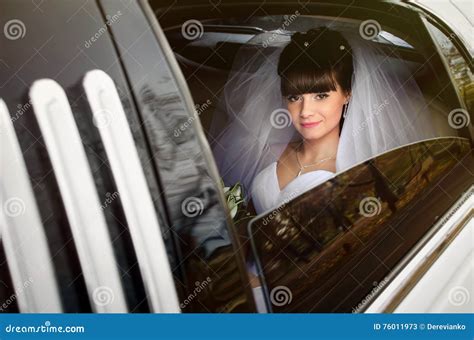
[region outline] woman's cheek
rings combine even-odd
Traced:
[[[339,120],[339,118],[342,112],[342,106],[338,101],[330,104],[331,108],[327,111],[331,112],[331,119],[334,119]]]
[[[288,107],[288,112],[290,113],[290,117],[294,125],[295,124],[298,122],[299,111],[297,107],[297,105],[293,104],[294,105],[289,104]]]

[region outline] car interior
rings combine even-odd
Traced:
[[[189,87],[202,126],[211,147],[216,143],[210,132],[215,116],[216,110],[223,95],[224,86],[229,78],[234,63],[243,62],[235,59],[241,46],[254,46],[256,51],[262,47],[257,44],[252,45],[252,39],[259,34],[266,32],[276,32],[288,35],[296,31],[291,26],[309,28],[325,26],[357,32],[361,21],[350,17],[350,11],[342,17],[296,15],[291,13],[280,15],[254,16],[250,19],[243,17],[208,18],[201,21],[202,28],[197,27],[199,37],[190,39],[183,34],[183,25],[170,24],[163,29]],[[388,62],[392,65],[399,65],[402,73],[408,69],[410,74],[403,73],[406,78],[411,77],[416,81],[423,95],[438,136],[460,136],[460,130],[453,129],[448,123],[448,113],[454,108],[459,107],[458,100],[453,87],[446,85],[452,83],[447,72],[438,72],[445,69],[432,42],[416,41],[416,35],[400,31],[400,27],[392,28],[382,23],[382,30],[370,43],[376,45],[378,51],[388,56]],[[253,213],[252,203],[248,208]],[[200,109],[205,102],[205,109]]]
[[[181,26],[175,27],[163,27],[166,35],[187,82],[195,104],[199,105],[210,99],[211,105],[199,115],[201,123],[205,132],[209,130],[217,104],[232,67],[237,51],[255,36],[261,33],[271,31],[280,31],[288,17],[287,15],[272,16],[252,18],[251,22],[247,22],[242,19],[210,19],[202,21],[203,29],[202,36],[198,39],[190,40],[183,37]],[[444,136],[456,136],[458,132],[446,124],[447,114],[451,109],[454,94],[450,88],[446,88],[447,75],[434,71],[441,69],[439,62],[433,55],[428,56],[418,49],[416,41],[408,41],[409,37],[397,32],[389,32],[387,26],[372,43],[377,45],[380,50],[389,55],[390,63],[407,65],[413,77],[421,89],[439,135]],[[326,25],[334,22],[334,18],[306,16],[300,16],[285,29],[291,33],[291,24],[304,22],[306,27],[317,27]],[[358,23],[351,19],[336,18],[338,25],[343,25],[358,30]],[[210,140],[211,147],[214,142]]]

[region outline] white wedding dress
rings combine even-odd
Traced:
[[[274,162],[265,168],[256,176],[251,189],[252,200],[257,214],[276,208],[288,202],[302,193],[322,183],[335,176],[335,173],[324,170],[318,170],[304,173],[294,179],[281,189],[279,183],[277,175],[277,162]]]

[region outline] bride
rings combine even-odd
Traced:
[[[435,137],[421,92],[409,73],[400,65],[394,65],[389,56],[380,51],[371,43],[362,37],[346,32],[341,33],[332,29],[322,27],[291,35],[280,32],[271,32],[259,35],[240,49],[227,83],[210,132],[214,141],[213,150],[218,167],[226,185],[232,185],[240,181],[250,195],[245,196],[247,201],[251,200],[258,214],[279,206],[298,195],[331,178],[337,173],[388,150],[413,142]]]
[[[252,185],[252,196],[257,213],[278,205],[280,193],[297,194],[300,188],[310,188],[333,176],[336,171],[336,157],[341,129],[344,121],[343,114],[347,109],[351,92],[351,84],[353,69],[351,49],[348,43],[338,32],[326,30],[311,30],[304,34],[296,33],[280,55],[278,66],[278,73],[281,79],[281,91],[293,126],[301,137],[301,141],[288,144],[279,159],[272,163],[258,174]]]

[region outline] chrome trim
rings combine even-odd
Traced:
[[[401,291],[398,297],[394,299],[387,309],[396,313],[474,313],[474,302],[468,300],[458,300],[460,292],[464,297],[467,289],[467,294],[472,293],[474,285],[471,280],[474,276],[474,209],[471,212],[458,226],[429,257],[410,281],[406,285],[406,291]]]
[[[148,298],[153,312],[180,313],[179,304],[169,263],[159,223],[131,131],[114,82],[106,73],[100,70],[94,70],[87,73],[83,82],[83,86],[93,113],[95,122],[101,121],[106,124],[97,124],[98,129],[107,154],[128,224]]]
[[[10,271],[20,312],[27,313],[59,313],[63,312],[61,301],[46,237],[27,170],[22,153],[7,106],[0,98],[0,141],[2,162],[0,176],[0,196],[1,200],[0,221],[0,238],[4,246],[6,258]]]
[[[393,312],[406,295],[422,276],[422,271],[425,272],[429,268],[429,264],[435,261],[463,228],[468,224],[469,220],[473,218],[474,212],[474,186],[471,186],[451,208],[420,241],[421,247],[416,247],[405,257],[412,259],[407,262],[402,260],[401,266],[404,266],[398,271],[394,269],[397,274],[389,280],[390,282],[378,296],[372,301],[370,301],[359,309],[367,313]]]
[[[64,91],[58,83],[50,79],[42,79],[34,82],[29,93],[34,111],[48,151],[64,204],[81,265],[93,312],[128,312],[120,278],[115,260],[110,237],[104,215],[100,204],[93,177],[69,103]]]

